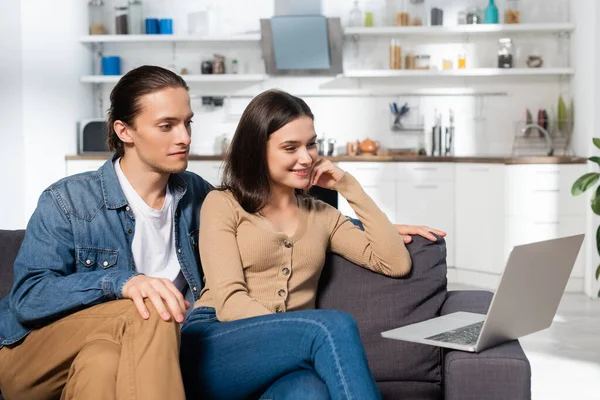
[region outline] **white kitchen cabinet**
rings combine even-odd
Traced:
[[[574,164],[570,165],[560,164],[552,165],[512,165],[506,166],[506,216],[528,216],[541,221],[553,221],[558,216],[576,216],[583,215],[586,207],[584,196],[572,196],[571,187],[577,178],[586,172],[585,164]]]
[[[215,186],[217,186],[221,184],[224,162],[222,161],[189,161],[187,171],[193,172],[197,174],[210,183]]]
[[[511,251],[514,246],[524,244],[579,234],[585,233],[585,216],[571,216],[567,217],[558,217],[553,221],[545,221],[528,218],[516,217],[506,217],[506,229],[504,255],[505,263]],[[578,255],[571,277],[574,278],[584,278],[585,270],[585,242]]]
[[[66,170],[65,176],[68,176],[80,173],[91,171],[95,171],[99,169],[107,160],[91,160],[79,159],[77,160],[68,160],[66,163]]]
[[[447,264],[454,267],[454,225],[455,213],[454,190],[454,182],[450,181],[444,182],[430,182],[398,181],[396,184],[396,222],[401,224],[416,225],[424,225],[445,231],[448,234],[446,242],[447,248]]]
[[[468,164],[456,164],[456,203],[455,226],[455,247],[456,259],[455,266],[461,269],[499,274],[503,271],[505,265],[504,260],[504,164]]]
[[[396,163],[388,162],[339,162],[337,164],[340,168],[354,176],[366,192],[382,210],[388,217],[392,223],[396,223],[396,206],[395,193]],[[356,218],[356,215],[346,200],[338,193],[338,209],[345,215]]]
[[[386,215],[391,222],[395,223],[397,218],[395,212],[396,205],[395,196],[395,184],[392,182],[387,182],[380,184],[364,184],[361,182],[362,187],[365,191]],[[357,218],[355,213],[347,201],[338,193],[338,208],[342,214],[353,218]]]

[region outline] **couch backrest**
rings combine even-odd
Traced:
[[[382,338],[380,332],[439,316],[441,308],[446,297],[447,274],[445,241],[441,238],[435,243],[421,237],[414,237],[413,242],[407,246],[413,262],[413,267],[408,276],[398,279],[389,278],[362,268],[336,255],[329,257],[321,279],[317,303],[318,308],[338,309],[346,311],[356,319],[365,348],[371,369],[377,381],[401,381],[441,383],[441,350],[436,347]]]
[[[13,265],[18,252],[24,237],[25,231],[21,230],[12,231],[6,230],[0,230],[0,299],[8,295],[13,284],[14,277],[13,272]]]

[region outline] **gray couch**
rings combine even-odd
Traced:
[[[412,399],[485,400],[505,399],[518,400],[530,399],[530,365],[518,341],[510,342],[476,354],[442,350],[435,347],[381,338],[380,332],[406,324],[457,311],[486,312],[491,299],[491,293],[484,291],[446,291],[446,251],[444,239],[434,243],[416,236],[408,247],[413,261],[413,269],[407,277],[400,279],[391,279],[363,269],[334,254],[329,257],[321,281],[317,307],[345,310],[354,316],[358,323],[371,368],[384,398],[408,400]],[[12,273],[14,260],[23,237],[24,231],[0,231],[0,298],[8,294],[13,281]]]

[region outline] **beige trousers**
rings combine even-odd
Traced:
[[[38,400],[49,399],[145,399],[185,399],[179,361],[180,327],[172,318],[170,322],[162,321],[150,301],[146,300],[146,305],[150,311],[150,319],[144,320],[139,314],[132,301],[126,299],[112,301],[77,312],[31,332],[21,343],[0,349],[0,389],[6,400],[34,399]]]

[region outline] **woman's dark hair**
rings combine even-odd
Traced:
[[[270,178],[266,155],[267,151],[267,142],[271,134],[300,117],[308,117],[314,120],[314,116],[306,103],[301,99],[279,90],[268,90],[253,98],[243,113],[240,120],[226,156],[222,189],[231,190],[234,196],[241,206],[249,213],[259,212],[268,202],[270,194]],[[304,192],[300,190],[296,191],[300,194]]]
[[[116,153],[119,157],[123,157],[124,153],[124,144],[114,130],[114,122],[119,120],[132,127],[135,128],[134,120],[141,112],[140,98],[145,95],[167,88],[182,88],[190,90],[183,78],[176,74],[166,69],[156,66],[145,65],[132,70],[127,73],[120,79],[111,92],[110,97],[110,107],[107,113],[107,139],[109,150]]]

